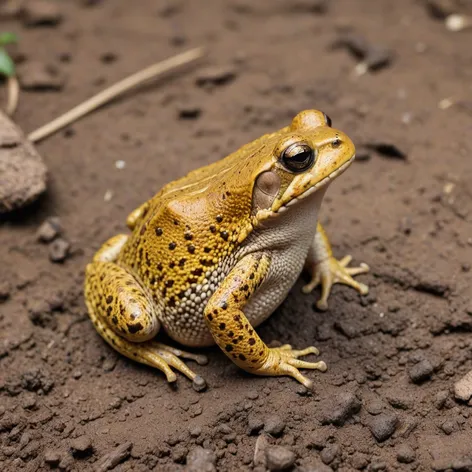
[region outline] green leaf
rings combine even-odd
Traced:
[[[16,43],[18,40],[17,36],[13,33],[7,32],[2,32],[4,33],[0,33],[0,46],[4,46],[8,44]]]
[[[7,77],[11,77],[15,75],[15,67],[14,63],[10,57],[3,48],[0,48],[0,74],[2,74]]]

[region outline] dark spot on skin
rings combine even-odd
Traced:
[[[229,196],[231,195],[231,192],[230,191],[226,191],[226,195]]]
[[[246,358],[243,354],[239,354],[239,359],[243,361],[247,360],[246,359]]]
[[[225,310],[229,307],[228,306],[226,302],[223,302],[221,306],[222,309]]]
[[[162,295],[165,299],[167,293],[167,289],[165,286],[162,291]]]
[[[143,257],[143,250],[142,246],[139,250],[138,255],[139,253],[139,258],[142,259]]]
[[[198,278],[194,277],[188,277],[187,280],[188,283],[193,284],[198,282]]]
[[[250,334],[248,335],[252,335],[254,331],[252,330],[254,329],[250,329],[248,333]]]
[[[185,265],[186,260],[185,258],[181,258],[179,262],[179,266],[182,267]]]
[[[199,260],[200,264],[206,267],[210,267],[214,264],[213,263],[211,260],[201,259]]]
[[[256,342],[254,338],[250,338],[248,341],[249,345],[253,346],[255,343]]]
[[[167,280],[165,283],[166,287],[170,288],[171,287],[174,285],[174,280]]]
[[[207,319],[211,322],[213,320],[213,316],[211,313],[207,315]]]
[[[216,316],[218,314],[218,310],[216,309],[214,309],[213,312]]]
[[[155,276],[151,277],[150,282],[151,285],[154,285],[156,281],[155,277],[153,277]]]
[[[113,297],[114,296],[111,295],[107,296],[106,301],[107,304],[111,304],[113,301]]]
[[[151,265],[151,261],[147,252],[145,255],[145,261],[147,266],[150,267]]]
[[[227,352],[231,352],[233,349],[233,347],[232,346],[228,344],[229,345],[226,345],[225,349]]]
[[[240,315],[234,315],[233,319],[237,322],[240,322],[241,318]]]
[[[172,260],[169,264],[169,268],[171,268],[171,269],[175,267],[175,262],[173,261]]]
[[[233,341],[232,339],[232,343],[235,345],[239,344],[238,343],[238,339],[234,339]]]
[[[255,276],[254,272],[253,274],[252,272],[249,277],[250,280],[253,280]]]
[[[201,268],[197,268],[192,271],[192,274],[198,276],[202,275],[203,271]]]
[[[216,231],[216,227],[213,225],[212,224],[209,228],[211,232],[211,233],[215,233]]]
[[[143,225],[140,230],[140,235],[143,235],[145,233],[146,229],[146,225]]]
[[[174,296],[172,296],[168,302],[168,306],[171,307],[175,307],[176,305],[176,301]]]
[[[220,235],[223,239],[223,240],[228,241],[229,235],[227,231],[222,231],[221,230]]]
[[[238,338],[240,341],[243,340],[244,336],[243,335],[239,335]]]
[[[185,295],[185,293],[183,290],[179,292],[178,297],[181,299],[183,299]]]
[[[128,329],[131,334],[134,334],[138,332],[143,329],[143,325],[139,322],[135,324],[127,324]]]
[[[173,224],[177,226],[178,224],[179,226],[179,221],[175,219],[173,220]]]
[[[185,232],[185,236],[184,236],[186,240],[191,240],[193,239],[193,235],[192,234],[187,232],[186,234]]]
[[[263,355],[263,351],[262,349],[259,353],[259,356],[262,356]]]
[[[190,254],[194,254],[195,252],[195,246],[191,244],[187,246],[187,249]]]
[[[226,324],[224,323],[220,323],[219,328],[220,330],[224,330],[226,328]]]
[[[110,315],[112,311],[112,307],[110,306],[109,306],[106,311],[108,316],[110,316]]]
[[[163,233],[163,232],[162,228],[158,227],[157,227],[155,231],[155,232],[157,236],[161,236]]]
[[[211,248],[207,247],[205,247],[204,250],[205,253],[207,253],[211,252]]]
[[[216,220],[219,224],[220,223],[223,221],[223,217],[221,215],[217,215]]]
[[[163,268],[163,267],[162,263],[159,263],[157,266],[157,268],[160,272]]]
[[[248,283],[247,285],[246,283],[243,287],[244,292],[245,291],[248,291],[249,289]]]
[[[230,338],[232,338],[234,336],[234,332],[231,330],[227,333]]]
[[[174,250],[176,247],[176,243],[174,242],[170,242],[168,247],[169,247],[170,250]]]

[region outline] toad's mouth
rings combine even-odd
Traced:
[[[303,199],[311,195],[322,188],[327,186],[331,181],[343,173],[351,164],[355,158],[354,154],[350,159],[329,175],[324,178],[320,181],[315,184],[296,197],[292,197],[287,203],[283,204],[278,208],[272,210],[272,214],[276,215],[281,213],[285,211],[290,207],[294,205]]]

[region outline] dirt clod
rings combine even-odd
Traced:
[[[55,66],[37,61],[28,61],[18,67],[18,73],[22,88],[26,90],[37,91],[59,91],[65,86],[65,77]]]
[[[414,450],[410,445],[406,444],[401,444],[397,449],[397,454],[396,456],[399,463],[403,463],[408,464],[414,462],[415,458],[416,458],[416,454]]]
[[[84,458],[92,454],[94,449],[92,443],[91,439],[87,435],[83,435],[70,441],[69,446],[70,444],[70,449],[73,456],[77,458]]]
[[[200,70],[199,69],[196,80],[197,85],[202,87],[206,87],[217,86],[226,84],[230,82],[236,78],[236,71],[233,66],[210,66]]]
[[[62,18],[61,9],[60,11],[59,3],[51,0],[27,0],[22,9],[22,18],[24,25],[29,27],[46,26],[56,26],[61,22]]]

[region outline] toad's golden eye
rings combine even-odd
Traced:
[[[285,149],[281,156],[281,161],[285,168],[292,172],[297,173],[303,172],[307,170],[314,164],[315,160],[315,152],[308,144],[304,143],[294,143]]]

